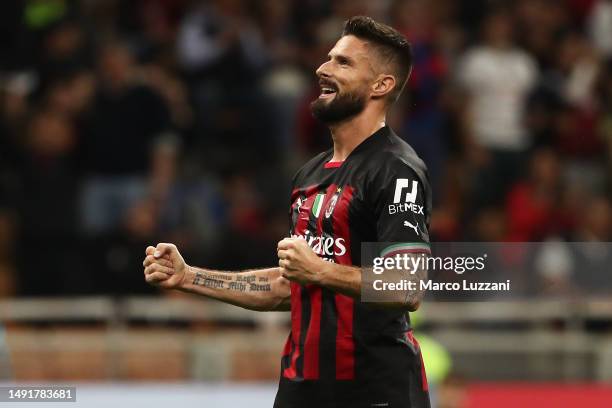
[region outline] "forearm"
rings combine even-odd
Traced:
[[[325,262],[320,274],[319,285],[327,288],[333,291],[356,299],[361,301],[362,285],[369,285],[373,282],[362,282],[362,268],[353,266],[340,265],[329,262]],[[414,286],[417,290],[411,290],[395,291],[389,294],[385,302],[369,302],[373,305],[392,308],[401,308],[411,311],[417,310],[422,300],[424,293],[420,288],[420,281],[427,278],[427,270],[419,269],[414,273],[404,270],[396,270],[384,272],[389,276],[393,274],[397,280],[402,279],[408,281],[415,282]],[[374,276],[370,271],[365,276]]]
[[[218,271],[188,266],[180,290],[204,296],[247,309],[260,311],[289,310],[290,306],[289,301],[290,291],[288,282],[280,276],[279,268],[273,268],[232,272]]]
[[[335,292],[358,299],[361,297],[361,268],[353,266],[341,265],[330,262],[323,262],[323,266],[319,275],[318,276],[318,284]]]

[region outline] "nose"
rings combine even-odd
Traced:
[[[325,61],[327,62],[322,63],[316,71],[316,75],[321,78],[321,77],[326,78],[330,77],[330,75],[328,69],[328,65],[329,61]]]

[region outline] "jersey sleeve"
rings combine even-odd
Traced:
[[[377,175],[375,184],[379,184],[375,197],[374,212],[378,242],[392,242],[398,244],[405,244],[412,249],[421,248],[426,252],[429,247],[429,239],[428,226],[429,222],[428,193],[428,188],[411,167],[400,159],[394,159],[387,162]]]

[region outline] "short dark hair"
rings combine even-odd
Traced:
[[[347,20],[344,25],[342,36],[352,35],[360,39],[371,42],[375,46],[383,61],[393,67],[397,83],[389,98],[391,102],[396,101],[401,93],[408,79],[412,69],[412,53],[411,46],[406,37],[392,27],[382,23],[378,22],[371,18],[366,16],[354,16]]]

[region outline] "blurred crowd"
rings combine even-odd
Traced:
[[[331,146],[328,130],[311,117],[309,105],[319,92],[314,72],[338,37],[345,19],[361,13],[389,23],[405,34],[413,46],[414,66],[409,85],[387,121],[421,156],[429,166],[435,199],[430,238],[441,241],[543,241],[551,238],[572,241],[612,241],[612,1],[606,0],[333,0],[133,0],[25,0],[3,4],[0,26],[0,295],[138,294],[155,292],[143,282],[141,263],[146,245],[162,241],[176,243],[190,263],[235,269],[276,264],[276,243],[288,232],[288,196],[292,175],[309,157]]]

